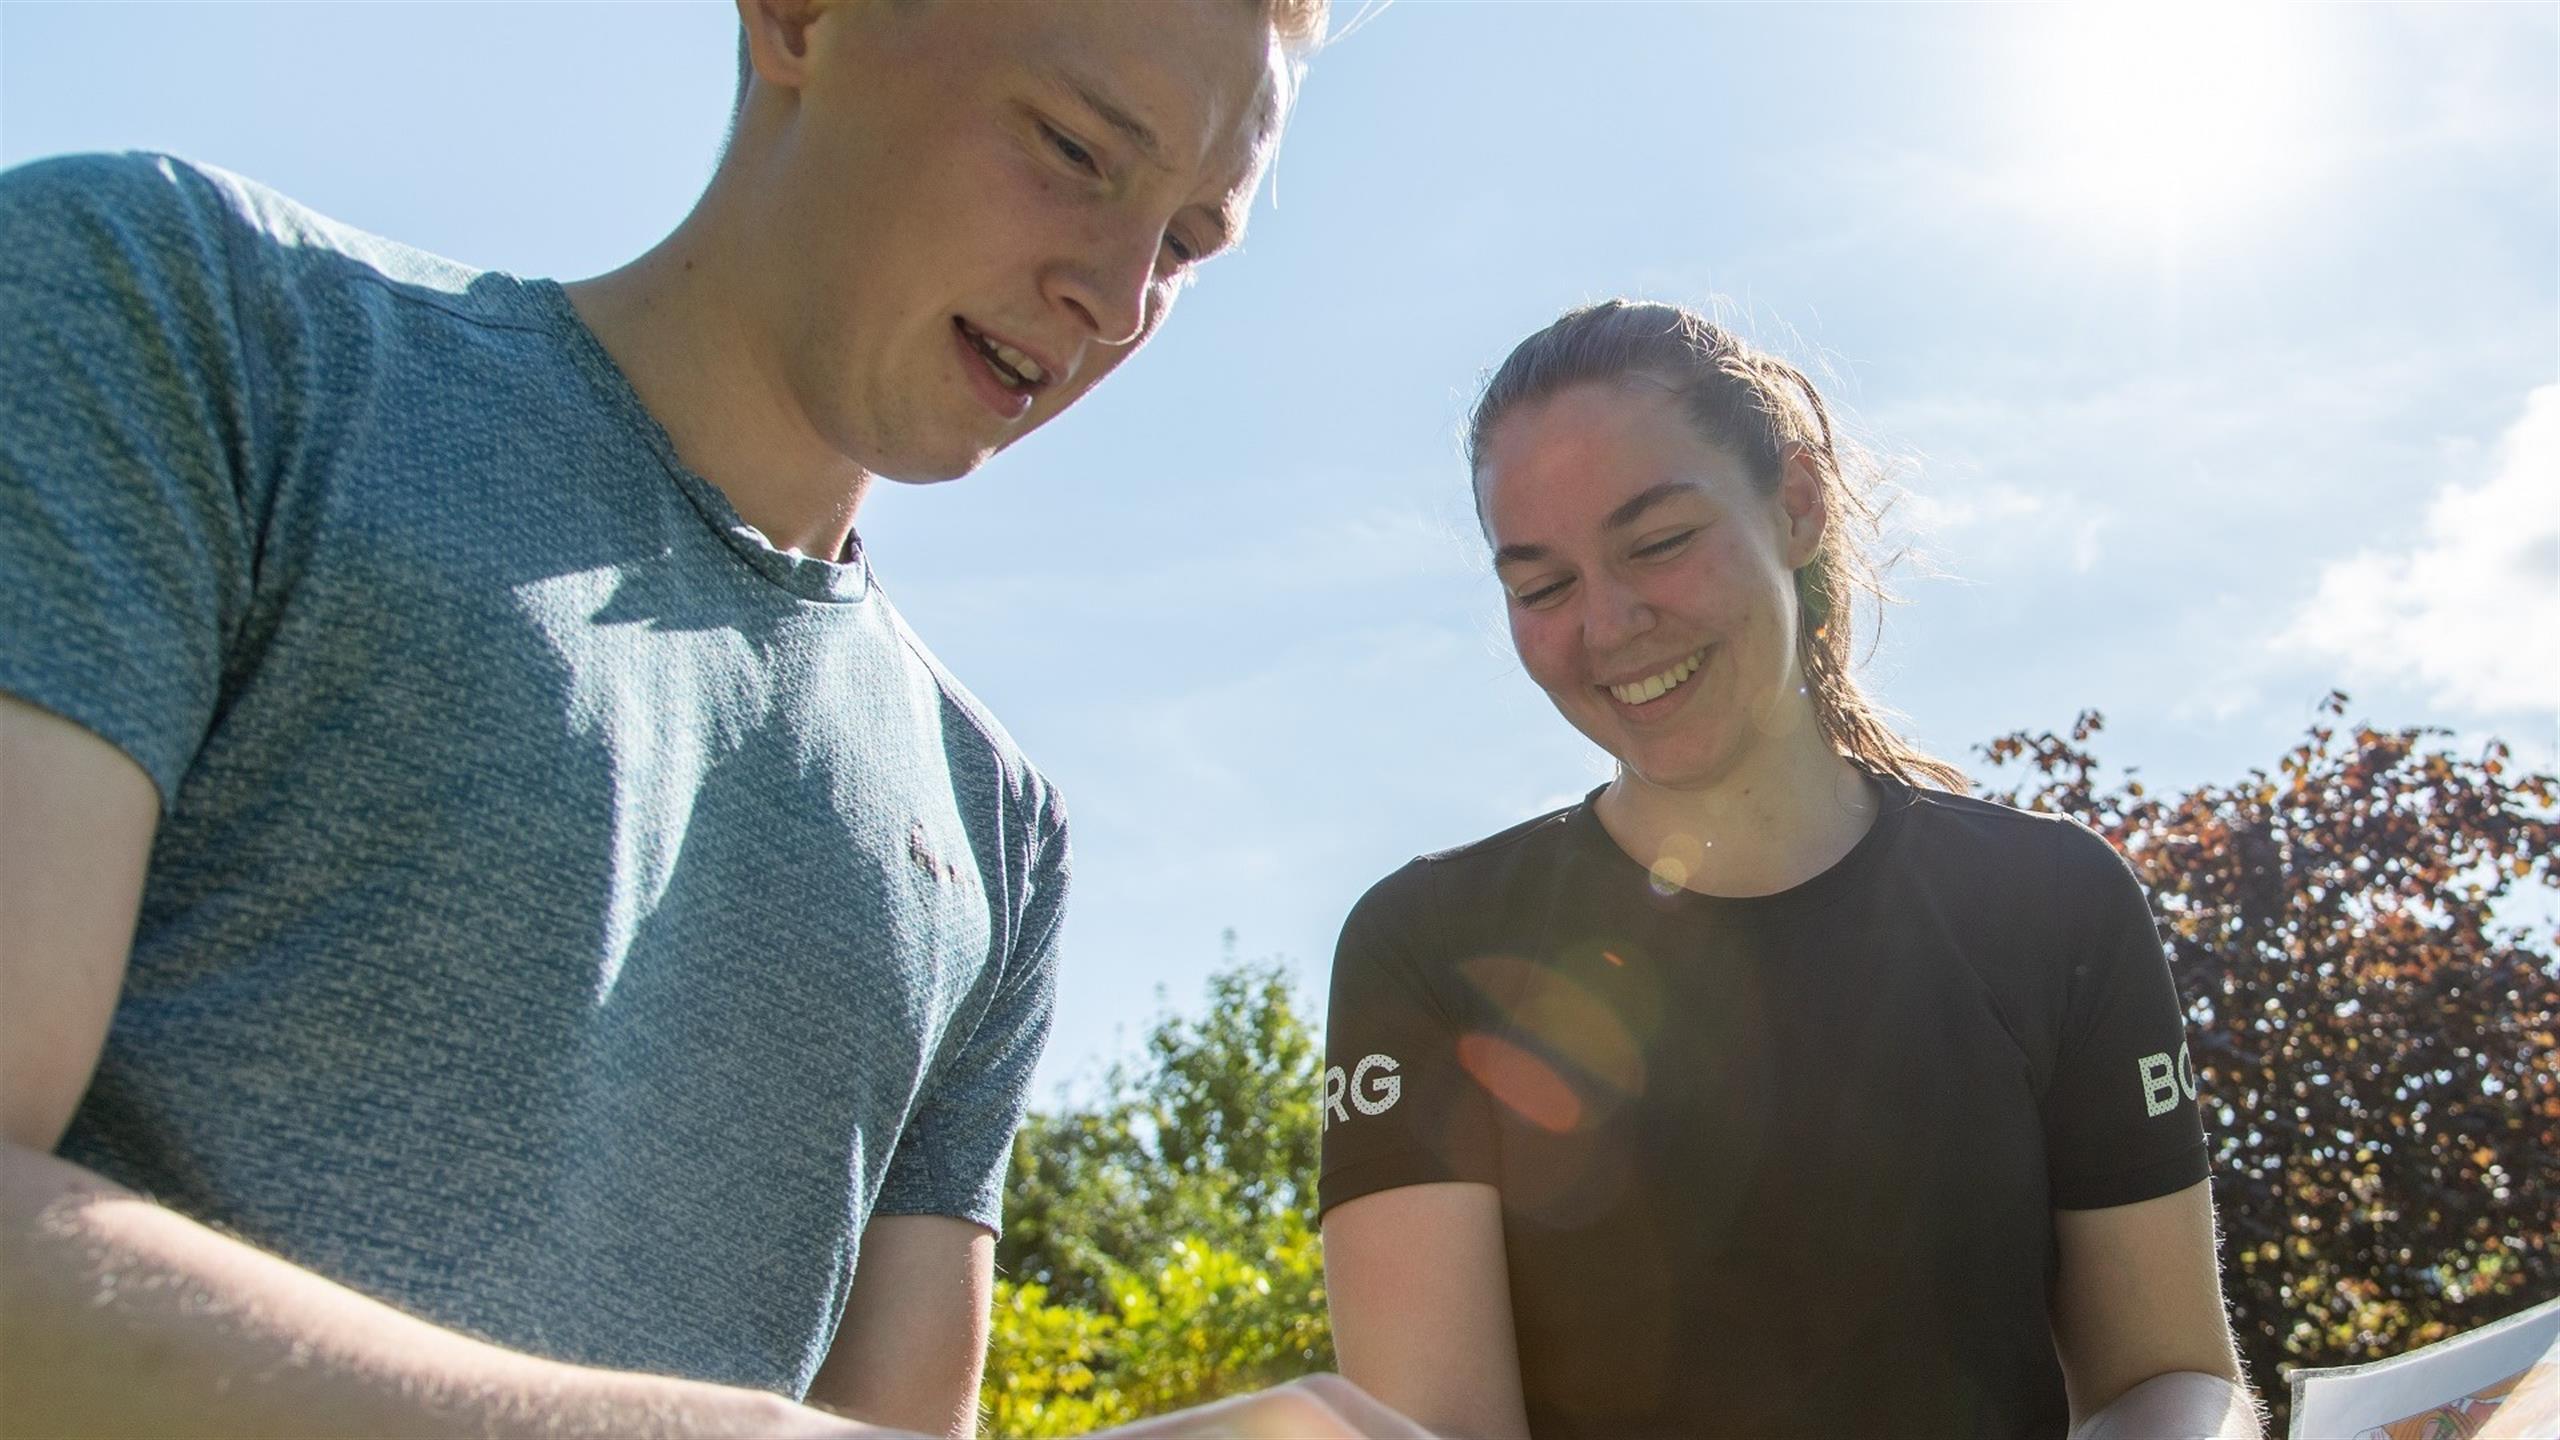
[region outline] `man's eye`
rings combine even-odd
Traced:
[[[1071,165],[1090,174],[1100,174],[1099,161],[1088,148],[1045,122],[1037,122],[1042,135],[1061,158]]]
[[[1642,558],[1661,558],[1675,553],[1693,539],[1698,532],[1693,528],[1638,547],[1632,553]]]
[[[1177,266],[1189,266],[1197,261],[1199,253],[1196,249],[1174,232],[1167,232],[1164,237],[1164,247],[1171,255]]]

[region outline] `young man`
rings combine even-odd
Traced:
[[[973,1429],[1004,1154],[1047,1023],[1067,850],[1058,798],[877,593],[851,527],[871,482],[956,477],[1061,411],[1146,341],[1197,263],[1234,243],[1322,0],[1049,5],[741,0],[751,78],[724,162],[688,220],[630,267],[568,288],[461,268],[336,226],[242,180],[149,156],[47,162],[0,180],[0,1115],[0,1425],[30,1433],[834,1434],[862,1428],[780,1398],[801,1394],[874,1424],[965,1436]],[[1344,1386],[1318,1381],[1196,1422],[1312,1434],[1401,1427]]]

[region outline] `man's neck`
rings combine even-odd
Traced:
[[[725,273],[708,203],[660,245],[621,269],[564,287],[573,306],[672,441],[680,460],[721,490],[741,517],[777,548],[832,559],[844,554],[870,475],[824,443],[792,396],[755,331],[756,307],[739,277]]]
[[[1870,829],[1879,808],[1876,787],[1859,769],[1830,748],[1808,707],[1777,734],[1765,735],[1728,773],[1695,790],[1656,786],[1623,769],[1595,804],[1602,825],[1627,854],[1654,868],[1659,880],[1700,893],[1727,896],[1771,895],[1808,881],[1841,860]]]

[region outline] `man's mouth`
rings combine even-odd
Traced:
[[[1639,705],[1658,698],[1685,682],[1700,668],[1706,652],[1703,648],[1663,671],[1629,682],[1604,686],[1614,698],[1627,705]]]
[[[1027,354],[972,327],[964,320],[954,317],[953,323],[973,349],[985,360],[1000,382],[1013,391],[1029,391],[1042,386],[1049,378],[1043,366]]]

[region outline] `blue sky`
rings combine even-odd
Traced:
[[[1230,926],[1244,956],[1283,955],[1318,990],[1340,917],[1365,886],[1412,854],[1483,835],[1599,781],[1605,765],[1517,672],[1467,505],[1455,438],[1475,382],[1516,340],[1569,305],[1622,292],[1699,304],[1815,371],[1909,490],[1896,521],[1921,551],[1868,676],[1921,740],[1959,759],[1981,738],[2104,710],[2103,757],[2171,785],[2271,764],[2334,685],[2364,718],[2504,737],[2544,768],[2560,747],[2560,7],[1729,7],[1402,3],[1320,57],[1244,251],[1212,265],[1152,348],[1076,411],[960,484],[877,493],[860,520],[877,567],[913,622],[1070,795],[1079,866],[1050,1086],[1089,1074],[1142,1031],[1158,988],[1190,1005]],[[733,20],[725,5],[63,5],[0,3],[0,163],[86,148],[158,147],[249,174],[339,218],[479,265],[572,278],[612,267],[671,228],[708,175],[733,86]]]

